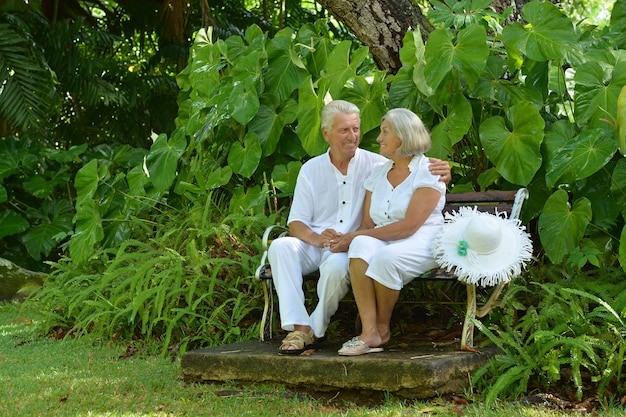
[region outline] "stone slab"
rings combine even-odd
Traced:
[[[374,353],[356,357],[345,357],[337,355],[338,347],[331,343],[325,344],[309,355],[277,355],[280,341],[263,342],[255,340],[209,348],[189,351],[183,355],[181,363],[184,379],[189,382],[211,382],[266,383],[278,384],[315,391],[351,390],[388,392],[403,398],[428,398],[445,394],[461,392],[470,385],[470,374],[487,361],[497,352],[494,348],[482,349],[480,353],[467,352],[458,350],[458,344],[438,345],[430,343],[401,347],[391,347],[380,353]]]

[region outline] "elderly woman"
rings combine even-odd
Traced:
[[[331,251],[337,251],[349,245],[349,268],[352,287],[362,324],[362,334],[344,343],[338,354],[352,356],[382,351],[381,346],[390,340],[390,320],[401,289],[415,277],[437,266],[430,249],[431,242],[444,223],[442,212],[445,202],[446,185],[428,170],[429,159],[423,154],[430,149],[431,142],[429,133],[418,116],[408,109],[392,109],[383,117],[378,138],[380,154],[388,158],[387,162],[373,171],[364,184],[366,191],[362,223],[358,230],[345,234],[331,243]]]

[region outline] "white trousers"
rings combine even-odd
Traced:
[[[309,325],[317,338],[324,336],[333,314],[337,311],[339,303],[350,289],[347,253],[335,253],[308,244],[295,237],[283,237],[275,240],[271,243],[268,253],[268,257],[272,270],[273,281],[279,300],[279,308],[282,330],[293,331],[295,325]],[[302,276],[317,270],[321,271],[317,286],[318,304],[310,315],[306,310]]]
[[[417,276],[438,266],[432,255],[430,247],[430,236],[426,234],[415,235],[411,238],[389,242],[366,236],[356,236],[351,243],[349,251],[349,258],[356,258],[363,259],[368,265],[366,275],[388,288],[395,290],[400,290]]]

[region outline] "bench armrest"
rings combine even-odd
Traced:
[[[269,245],[273,239],[287,235],[288,231],[287,227],[279,225],[271,225],[265,229],[262,239],[262,246],[264,250],[261,260],[260,264],[255,273],[255,279],[260,280],[267,279],[265,269],[266,268]]]
[[[262,239],[262,245],[264,250],[267,251],[272,240],[276,238],[285,236],[288,232],[287,227],[279,225],[271,225],[265,229]]]
[[[520,217],[522,208],[525,200],[529,198],[529,191],[525,188],[520,188],[516,193],[512,209],[509,218],[514,219],[519,219]]]

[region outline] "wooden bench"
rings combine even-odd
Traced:
[[[524,201],[528,198],[528,191],[524,187],[516,191],[499,191],[450,193],[446,195],[446,202],[444,213],[458,210],[462,206],[477,207],[478,211],[493,213],[506,213],[509,218],[519,219]],[[490,293],[487,300],[481,306],[477,305],[476,286],[459,281],[454,274],[439,268],[430,271],[417,278],[413,282],[421,280],[442,281],[453,281],[466,286],[467,296],[467,303],[461,341],[461,350],[473,350],[474,319],[486,316],[493,308],[506,284],[504,283],[489,288]],[[273,239],[287,235],[288,229],[283,226],[275,225],[267,228],[264,233],[262,240],[264,251],[261,261],[261,265],[257,268],[256,277],[263,285],[265,304],[261,320],[260,337],[261,341],[270,340],[273,336],[273,325],[272,320],[274,309],[274,295],[271,268],[267,261],[267,254],[270,243]],[[317,279],[320,275],[316,272],[303,277],[307,279]]]

